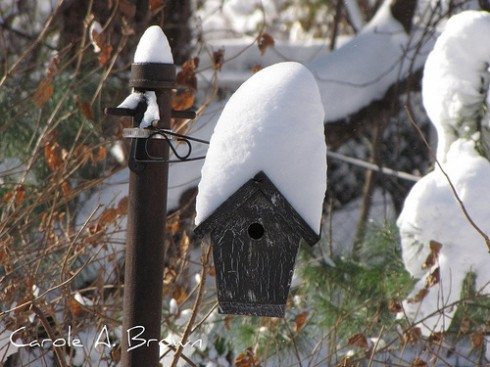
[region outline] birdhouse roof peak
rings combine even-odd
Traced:
[[[294,231],[298,231],[303,239],[310,245],[314,245],[321,238],[306,222],[298,213],[287,200],[263,171],[260,171],[237,190],[226,200],[210,215],[195,228],[194,233],[200,239],[224,222],[241,207],[246,204],[251,197],[259,192],[277,209],[277,213]]]

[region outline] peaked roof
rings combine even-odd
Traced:
[[[277,210],[278,215],[296,231],[298,231],[301,236],[309,245],[313,245],[319,241],[320,237],[305,221],[297,212],[272,182],[264,172],[260,171],[251,179],[242,186],[224,202],[209,216],[194,229],[194,233],[198,238],[201,238],[225,221],[237,210],[249,200],[255,193],[260,192],[264,195]]]

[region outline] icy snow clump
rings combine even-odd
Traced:
[[[326,186],[326,147],[324,137],[324,112],[317,84],[311,72],[301,64],[293,62],[284,62],[265,68],[246,81],[232,96],[226,105],[215,127],[203,168],[196,205],[196,224],[198,225],[217,209],[225,200],[258,172],[263,170],[295,209],[315,231],[319,234],[323,202]]]
[[[443,162],[452,142],[461,137],[467,138],[472,137],[478,139],[478,135],[472,135],[479,130],[479,126],[485,112],[485,102],[488,92],[490,77],[490,47],[489,43],[490,35],[490,13],[479,11],[465,11],[451,18],[447,23],[446,29],[438,39],[433,50],[428,57],[424,70],[423,87],[423,101],[428,114],[437,129],[438,135],[438,141],[437,158]],[[487,115],[485,124],[481,126],[484,131],[489,129],[490,120]]]
[[[147,91],[143,93],[139,92],[133,92],[117,107],[122,108],[135,109],[140,101],[145,100],[148,105],[141,122],[139,126],[141,128],[146,128],[152,126],[153,121],[157,121],[160,119],[159,110],[158,103],[157,105],[156,95],[154,91]]]

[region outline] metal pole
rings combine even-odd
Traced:
[[[142,163],[130,157],[129,204],[125,261],[123,330],[122,351],[122,367],[159,367],[159,342],[161,338],[161,324],[164,257],[164,245],[168,176],[168,163]],[[175,77],[175,67],[171,64],[132,64],[131,86],[140,91],[155,90],[160,114],[159,128],[169,128],[171,113],[171,90]],[[169,146],[163,139],[149,139],[147,148],[152,156],[157,156],[168,161]],[[133,139],[132,146],[136,158],[146,159],[145,139]]]

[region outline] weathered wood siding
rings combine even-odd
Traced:
[[[286,222],[282,216],[277,215],[277,209],[264,195],[261,191],[257,191],[228,220],[222,223],[212,231],[211,235],[220,309],[220,313],[283,317],[290,286],[294,270],[295,261],[301,237],[298,231],[293,230],[290,223]],[[249,226],[254,223],[260,223],[264,228],[264,235],[259,239],[254,239],[250,237],[248,232]]]

